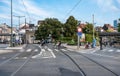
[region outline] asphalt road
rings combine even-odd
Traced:
[[[96,51],[93,49],[94,52],[90,53],[89,52],[85,53],[77,52],[71,49],[71,50],[67,48],[62,47],[58,49],[51,44],[49,44],[42,46],[35,44],[27,44],[26,47],[21,50],[14,50],[14,51],[10,53],[0,54],[0,76],[120,76],[120,60],[118,56],[117,57],[117,58],[113,56],[115,55],[109,57],[109,53],[108,55],[104,50],[104,54],[103,51],[96,50]],[[105,55],[107,54],[107,56]]]

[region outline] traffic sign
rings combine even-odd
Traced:
[[[78,36],[82,36],[82,32],[78,32],[77,34]]]
[[[82,29],[80,28],[78,28],[78,32],[82,32]]]

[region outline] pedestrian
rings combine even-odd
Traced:
[[[61,45],[61,41],[59,41],[57,45],[58,49],[59,49]]]
[[[85,46],[86,49],[89,49],[90,47],[90,42],[87,42]]]

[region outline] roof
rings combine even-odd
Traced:
[[[120,32],[101,32],[100,31],[99,36],[103,37],[104,36],[120,36]]]

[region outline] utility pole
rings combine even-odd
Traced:
[[[13,16],[12,18],[13,14],[13,10],[12,5],[12,0],[11,1],[11,37],[10,42],[10,46],[13,47],[13,31],[12,33],[13,29]]]
[[[24,17],[26,16],[14,16],[18,18],[18,19],[19,31],[20,33],[20,18]],[[19,42],[21,39],[21,35],[19,35]],[[21,41],[20,44],[21,46]]]
[[[27,30],[26,25],[26,17],[25,19],[25,44],[27,44],[27,36],[26,33],[27,35],[26,31],[27,33],[26,28]]]
[[[94,13],[93,15],[93,40],[94,38]]]

